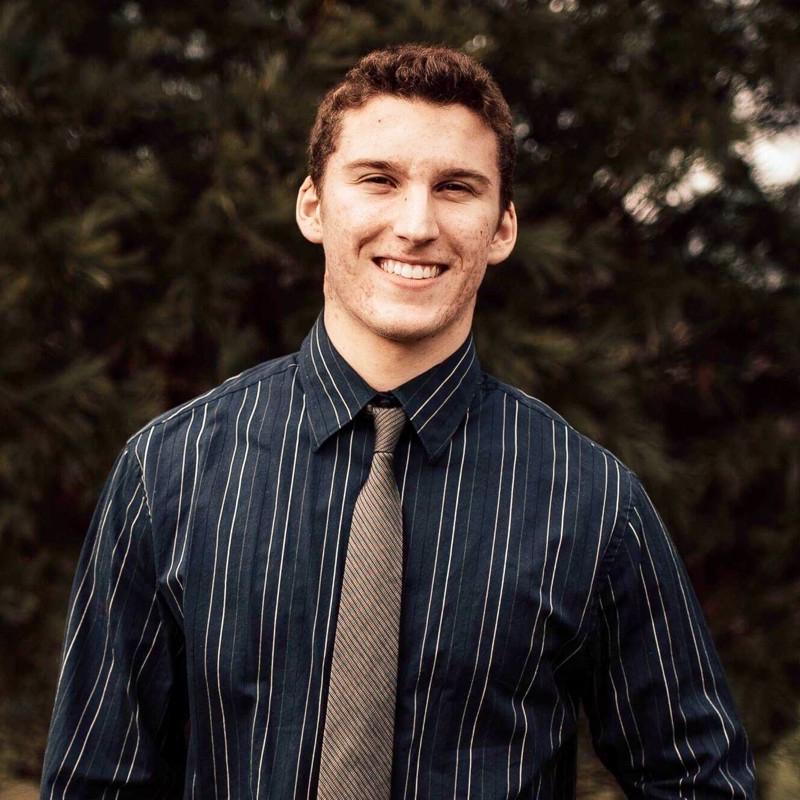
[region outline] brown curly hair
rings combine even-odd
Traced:
[[[476,112],[494,132],[498,143],[498,165],[500,176],[500,211],[504,211],[513,200],[513,175],[516,158],[516,147],[510,109],[497,84],[487,70],[471,57],[455,49],[441,45],[404,44],[373,51],[362,58],[348,71],[343,80],[327,92],[318,108],[308,145],[308,173],[320,193],[328,157],[334,152],[345,111],[362,106],[376,95],[392,95],[410,99],[420,99],[440,105],[460,104]]]

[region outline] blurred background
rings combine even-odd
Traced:
[[[296,350],[321,305],[322,252],[302,241],[293,221],[294,196],[303,176],[306,137],[320,96],[361,55],[378,46],[403,41],[444,42],[471,53],[493,71],[512,106],[520,152],[516,200],[521,227],[516,253],[504,265],[491,269],[479,300],[475,334],[484,368],[544,400],[639,472],[673,533],[707,615],[756,754],[763,799],[800,798],[800,223],[800,14],[795,0],[383,0],[379,2],[220,0],[118,2],[3,0],[0,4],[0,400],[0,797],[33,797],[41,766],[73,566],[100,487],[125,439],[149,419],[252,364]],[[579,797],[620,798],[583,736]]]

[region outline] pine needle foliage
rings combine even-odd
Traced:
[[[293,221],[295,191],[303,177],[306,135],[321,95],[356,58],[375,47],[402,41],[445,42],[475,55],[495,73],[513,108],[520,151],[516,195],[521,237],[511,260],[490,270],[479,301],[476,334],[484,367],[551,404],[574,425],[614,451],[644,478],[688,565],[764,768],[761,777],[774,798],[795,780],[780,757],[797,738],[800,635],[800,478],[798,384],[800,377],[800,186],[768,186],[746,157],[751,137],[798,129],[800,22],[791,2],[727,0],[550,0],[398,0],[363,4],[332,0],[268,2],[71,2],[54,9],[33,0],[11,0],[0,5],[0,486],[0,632],[16,645],[0,653],[0,777],[37,778],[51,704],[69,580],[100,484],[125,438],[150,418],[252,364],[296,349],[321,304],[322,253],[302,241]],[[585,796],[600,796],[594,765],[580,778]]]

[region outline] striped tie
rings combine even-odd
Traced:
[[[392,465],[393,453],[406,419],[402,408],[370,406],[366,407],[375,422],[375,450],[369,474],[355,503],[345,563],[331,669],[317,796],[319,800],[389,800],[391,783],[403,553],[401,505]]]

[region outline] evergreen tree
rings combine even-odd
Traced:
[[[0,773],[36,779],[49,718],[69,581],[97,491],[124,439],[150,418],[252,364],[296,349],[321,304],[322,253],[303,242],[293,222],[294,196],[303,175],[305,141],[319,98],[358,57],[375,47],[403,41],[446,42],[473,54],[494,73],[513,107],[520,152],[516,186],[521,238],[511,260],[490,270],[480,298],[476,330],[483,367],[535,394],[627,462],[644,480],[681,550],[707,614],[761,764],[761,777],[770,797],[781,797],[798,739],[800,480],[798,389],[800,345],[798,185],[764,189],[744,155],[753,130],[772,133],[800,125],[797,63],[800,21],[790,0],[550,0],[409,0],[364,4],[336,0],[216,3],[74,1],[54,10],[32,0],[7,0],[0,7],[0,414],[0,542],[0,631],[17,646],[0,651]],[[587,796],[598,796],[593,771],[588,765],[581,778]]]

